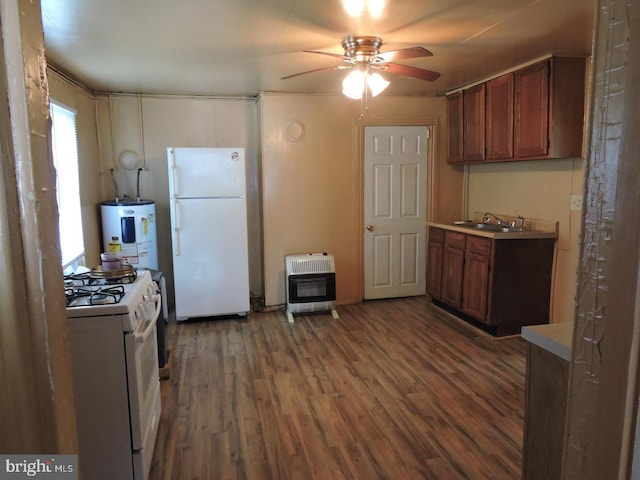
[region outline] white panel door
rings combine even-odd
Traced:
[[[364,197],[364,299],[390,298],[425,294],[426,261],[425,256],[426,220],[427,152],[428,130],[423,126],[365,126]]]

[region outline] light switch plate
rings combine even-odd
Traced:
[[[582,209],[583,198],[582,195],[572,195],[571,198],[571,203],[570,210],[578,211]]]

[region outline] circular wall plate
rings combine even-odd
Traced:
[[[305,133],[305,129],[304,125],[301,121],[297,120],[291,120],[286,123],[284,127],[284,134],[285,138],[291,142],[297,142],[301,141],[304,137]]]
[[[136,152],[130,150],[126,150],[121,152],[119,156],[119,163],[124,169],[129,170],[133,170],[137,168],[139,164],[138,156]]]

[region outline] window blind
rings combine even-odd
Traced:
[[[59,214],[59,230],[61,249],[61,260],[63,269],[84,256],[84,244],[82,223],[79,176],[76,119],[76,112],[57,103],[51,102],[50,107],[52,122],[52,143],[53,157],[56,174],[56,191]]]

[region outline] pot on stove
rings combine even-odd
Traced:
[[[109,253],[101,253],[101,259],[102,267],[104,271],[111,271],[118,270],[122,268],[122,259],[116,255]]]

